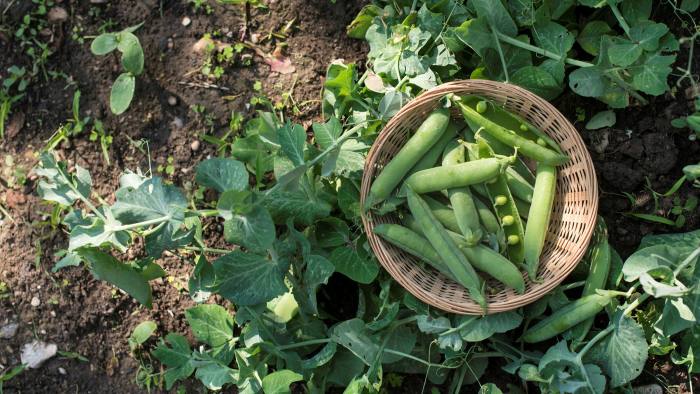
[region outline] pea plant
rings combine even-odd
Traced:
[[[144,62],[144,55],[143,50],[137,36],[133,34],[142,24],[123,29],[121,32],[105,33],[101,34],[92,41],[91,48],[92,53],[98,56],[106,55],[117,49],[121,54],[121,63],[124,70],[113,83],[110,96],[110,108],[113,113],[119,115],[127,110],[133,98],[136,84],[136,77],[143,72]]]

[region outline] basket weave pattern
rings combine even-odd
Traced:
[[[591,158],[578,132],[559,111],[545,100],[530,92],[514,85],[484,80],[465,80],[444,84],[422,94],[402,108],[385,127],[370,150],[365,165],[361,189],[361,201],[363,205],[373,180],[400,149],[445,94],[476,94],[502,104],[510,111],[520,115],[552,137],[570,158],[568,164],[558,167],[557,186],[551,220],[540,263],[538,275],[540,283],[534,283],[528,280],[525,273],[526,287],[524,294],[518,294],[495,281],[488,283],[495,291],[487,295],[488,314],[515,309],[533,302],[550,291],[563,281],[584,255],[595,227],[598,204],[598,187]],[[418,259],[383,240],[372,232],[375,225],[386,223],[400,223],[399,218],[394,213],[380,216],[368,211],[362,218],[369,242],[379,261],[398,283],[419,299],[428,304],[452,313],[480,315],[484,312],[468,295],[467,290],[430,267],[418,263]],[[453,112],[453,116],[462,116]]]

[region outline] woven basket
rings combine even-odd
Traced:
[[[585,253],[596,223],[598,200],[598,188],[592,160],[578,132],[562,114],[545,100],[526,90],[514,85],[484,80],[466,80],[447,83],[423,93],[402,108],[384,128],[369,152],[365,165],[361,189],[361,201],[363,205],[369,191],[373,179],[400,149],[408,138],[436,106],[441,98],[447,93],[479,95],[505,105],[509,111],[519,114],[553,138],[571,159],[567,164],[559,167],[556,193],[551,220],[539,267],[538,277],[542,280],[536,284],[526,279],[526,292],[519,294],[495,281],[488,284],[496,290],[487,296],[489,314],[512,310],[534,302],[560,284],[572,271]],[[469,297],[465,288],[430,267],[419,264],[416,258],[376,236],[373,231],[374,226],[383,223],[399,223],[398,217],[393,214],[379,216],[369,211],[362,218],[370,245],[382,265],[399,284],[425,303],[446,311],[459,314],[481,315],[484,311]],[[454,112],[453,116],[462,116]]]

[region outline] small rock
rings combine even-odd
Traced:
[[[190,25],[191,23],[191,19],[187,16],[182,19],[182,25],[185,26],[185,27]]]
[[[192,151],[198,151],[200,147],[200,141],[198,140],[196,140],[191,143],[191,147]]]
[[[41,303],[41,302],[38,297],[34,296],[31,300],[30,302],[31,306],[36,307],[38,307]]]
[[[42,363],[55,355],[57,351],[57,344],[50,344],[36,340],[32,342],[25,344],[22,349],[20,357],[23,364],[27,364],[28,368],[36,368],[40,367]]]
[[[49,22],[54,23],[58,23],[66,21],[68,18],[68,12],[62,7],[54,7],[49,10],[49,11],[47,15],[47,18]]]
[[[55,311],[51,310],[53,311],[50,311],[50,315],[53,317],[56,317],[57,316]]]
[[[167,100],[167,101],[170,106],[174,106],[177,105],[178,101],[176,97],[174,96],[169,96]]]
[[[64,375],[68,374],[67,373],[65,369],[61,367],[59,367],[58,370],[59,374]]]
[[[0,328],[0,338],[3,339],[9,339],[13,337],[16,333],[20,324],[13,322],[1,327]]]
[[[663,394],[663,390],[661,386],[657,384],[648,384],[650,385],[639,386],[634,388],[633,391],[634,394]]]
[[[178,117],[176,117],[170,122],[170,126],[175,129],[181,129],[184,125],[184,123],[182,119]]]
[[[90,3],[93,4],[103,4],[108,2],[110,0],[90,0]]]
[[[173,38],[168,38],[167,43],[167,47],[168,49],[172,49],[174,47],[174,43],[172,39]]]

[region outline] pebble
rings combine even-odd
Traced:
[[[50,314],[52,317],[56,317],[56,312],[52,310],[51,312],[50,310]]]
[[[168,49],[172,49],[174,47],[174,43],[172,39],[173,38],[168,38],[167,43],[167,47]]]
[[[59,374],[64,375],[68,374],[67,373],[65,369],[61,367],[59,367],[58,370]]]
[[[48,21],[52,23],[63,22],[67,20],[69,15],[67,11],[62,7],[54,7],[49,10],[47,17]]]
[[[176,97],[171,95],[171,96],[168,97],[167,101],[170,106],[174,106],[177,105],[178,101]]]
[[[25,344],[22,348],[21,356],[20,356],[22,364],[26,364],[30,368],[37,368],[41,366],[43,362],[54,356],[57,352],[57,345],[36,340],[32,342]]]
[[[663,390],[661,386],[657,384],[650,384],[648,385],[635,387],[633,390],[633,394],[663,394]]]
[[[191,147],[192,151],[198,151],[200,147],[200,143],[201,144],[199,140],[196,140],[191,143]]]
[[[16,333],[20,324],[13,322],[1,327],[0,328],[0,338],[3,339],[9,339],[13,337]]]
[[[31,306],[36,307],[38,307],[41,303],[41,302],[38,297],[34,296],[31,300],[30,302]]]
[[[185,27],[190,25],[191,23],[191,19],[188,17],[184,17],[182,20],[182,25],[185,26]]]

